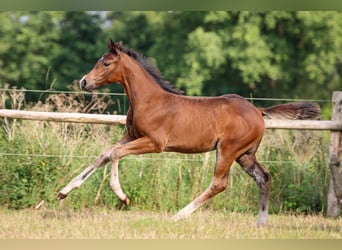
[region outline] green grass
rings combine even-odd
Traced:
[[[238,213],[214,212],[203,209],[196,212],[187,219],[175,222],[170,219],[173,214],[141,211],[119,211],[112,209],[87,209],[78,211],[58,209],[44,209],[38,210],[0,210],[0,239],[7,239],[342,239],[342,219],[332,219],[317,215],[269,215],[269,226],[260,228],[255,226],[256,216],[248,213]]]

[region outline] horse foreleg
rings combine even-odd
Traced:
[[[154,153],[162,151],[162,147],[156,147],[156,144],[152,142],[149,137],[142,137],[132,141],[131,141],[123,145],[120,145],[113,150],[110,157],[112,165],[111,171],[110,184],[111,189],[116,196],[124,203],[129,206],[129,201],[128,197],[122,190],[119,179],[119,175],[118,170],[119,160],[123,157],[130,154],[135,154]]]
[[[112,160],[111,176],[110,181],[110,185],[111,189],[116,195],[124,204],[128,206],[129,204],[129,200],[127,195],[122,191],[121,186],[119,181],[118,166],[119,160],[117,159],[116,159]]]
[[[69,193],[74,189],[78,188],[94,173],[96,169],[109,162],[110,158],[110,154],[113,150],[109,150],[109,151],[103,154],[99,157],[88,167],[83,171],[76,177],[66,186],[61,190],[57,196],[57,200],[61,200],[67,197],[68,193]]]
[[[88,167],[84,170],[76,177],[66,186],[61,190],[57,196],[57,200],[61,200],[67,197],[67,196],[72,190],[80,187],[98,168],[106,164],[110,161],[111,157],[111,155],[115,150],[117,147],[127,142],[128,140],[128,136],[126,135],[109,150],[104,153],[103,153]]]

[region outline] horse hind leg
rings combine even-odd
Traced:
[[[259,189],[259,209],[257,225],[259,226],[263,226],[267,224],[268,210],[269,197],[271,184],[271,176],[261,165],[256,159],[254,150],[246,153],[241,156],[236,160],[247,174],[252,177],[255,181]]]

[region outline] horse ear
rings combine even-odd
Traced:
[[[122,41],[117,42],[115,43],[115,47],[120,50],[122,50]]]
[[[110,38],[108,42],[108,49],[111,51],[115,51],[115,45],[111,38]]]

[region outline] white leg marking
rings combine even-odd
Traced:
[[[71,191],[76,188],[80,187],[87,179],[91,174],[95,172],[96,168],[95,169],[93,165],[91,165],[83,171],[76,177],[65,187],[60,191],[61,194],[66,195]]]
[[[97,168],[105,164],[109,161],[109,157],[108,156],[112,151],[112,149],[105,154],[103,154],[94,161],[93,164],[88,167],[84,170],[76,177],[65,187],[59,192],[58,199],[64,199],[68,194],[70,192],[74,189],[79,187],[95,172]]]
[[[121,186],[119,181],[118,166],[119,160],[115,159],[112,163],[111,173],[110,182],[110,186],[112,190],[117,196],[120,200],[124,201],[127,199],[127,195],[122,191]]]
[[[267,224],[268,213],[268,209],[264,209],[266,210],[259,210],[258,220],[257,222],[257,226],[266,226]]]
[[[172,217],[172,220],[176,221],[182,219],[189,217],[198,207],[197,208],[194,204],[194,200],[193,202],[189,203],[187,206],[182,209],[176,214]]]

